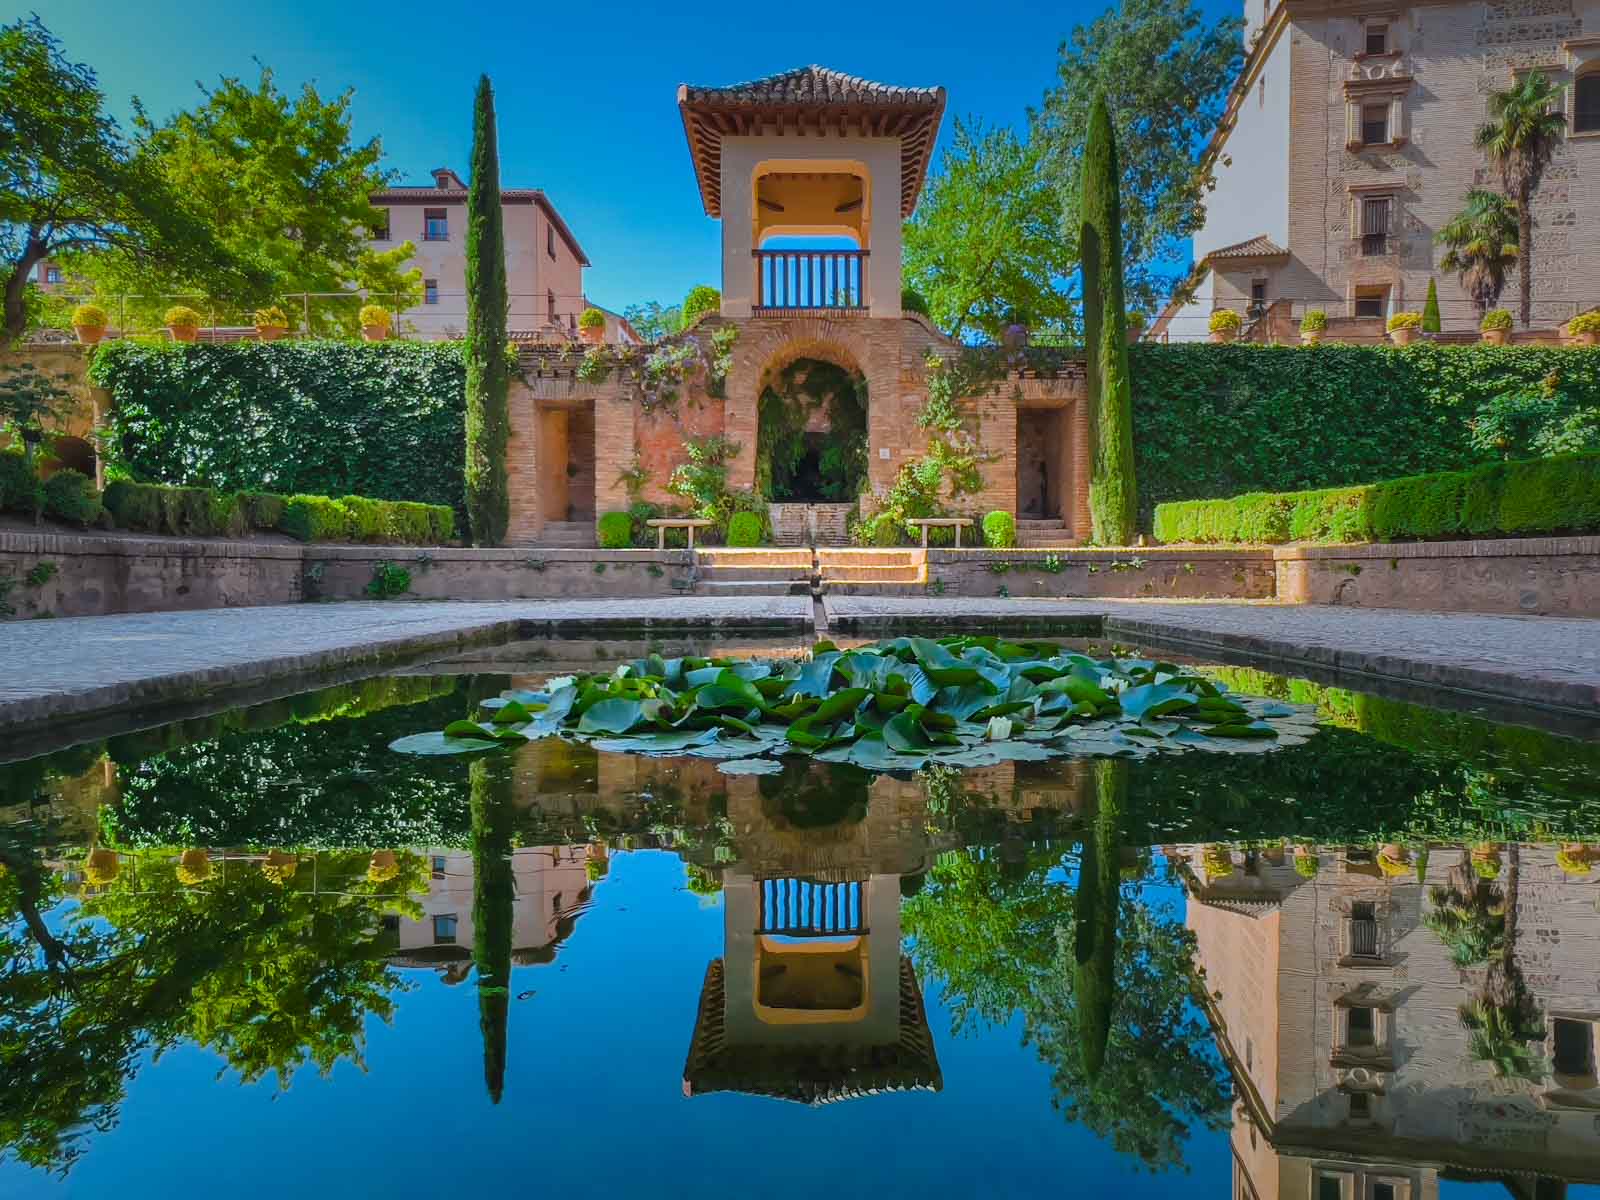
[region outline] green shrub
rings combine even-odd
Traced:
[[[34,514],[42,501],[40,483],[21,451],[0,450],[0,511],[7,511]]]
[[[606,325],[606,317],[602,311],[594,307],[588,307],[579,315],[578,324],[580,329],[587,330],[604,329]]]
[[[95,329],[103,329],[107,327],[109,319],[105,309],[93,303],[84,303],[75,307],[71,315],[71,324],[75,327]]]
[[[1229,309],[1217,309],[1212,312],[1208,320],[1208,330],[1213,333],[1223,332],[1236,333],[1242,328],[1242,318],[1239,313]]]
[[[1581,334],[1600,333],[1600,310],[1590,310],[1575,316],[1568,324],[1567,328],[1569,335],[1574,336]]]
[[[139,532],[195,537],[240,536],[248,529],[248,521],[245,508],[238,496],[218,493],[206,488],[176,487],[119,481],[108,485],[102,501],[118,527]]]
[[[159,488],[155,485],[140,484],[129,481],[115,481],[108,484],[102,496],[103,503],[118,528],[135,531],[157,533],[162,532],[162,508]]]
[[[1393,314],[1388,318],[1386,327],[1390,332],[1403,329],[1420,330],[1423,323],[1423,315],[1418,312],[1399,312]]]
[[[1508,310],[1500,309],[1492,309],[1485,313],[1480,323],[1480,331],[1512,330],[1514,322],[1512,315]]]
[[[285,497],[271,493],[243,491],[236,495],[244,513],[246,522],[251,529],[260,530],[276,530],[280,525],[286,501]]]
[[[721,298],[719,290],[708,285],[699,285],[692,288],[687,294],[681,306],[681,320],[683,330],[689,330],[703,315],[720,311]]]
[[[1298,541],[1337,543],[1481,536],[1600,532],[1600,452],[1481,466],[1469,471],[1432,473],[1358,486],[1297,493],[1251,494],[1227,500],[1172,502],[1156,507],[1155,533],[1160,542],[1276,543]]]
[[[930,315],[927,302],[920,292],[913,288],[906,287],[902,289],[901,305],[903,312],[926,316]]]
[[[1326,312],[1320,309],[1311,309],[1304,314],[1300,327],[1301,333],[1310,333],[1326,331],[1328,318]]]
[[[351,535],[353,540],[370,543],[375,543],[388,540],[383,502],[352,495],[339,497],[338,502],[349,515]]]
[[[597,523],[597,539],[601,549],[623,549],[631,546],[633,538],[633,523],[628,513],[623,511],[613,511],[602,514]]]
[[[43,508],[45,513],[60,520],[85,527],[97,521],[105,510],[91,478],[80,472],[68,469],[55,472],[43,485]]]
[[[289,329],[289,320],[281,307],[273,305],[255,310],[253,317],[254,323],[257,327]]]
[[[982,529],[985,546],[995,549],[1008,549],[1016,546],[1016,524],[1012,514],[1002,510],[994,510],[985,515],[982,521]]]
[[[404,594],[410,589],[411,576],[408,570],[386,560],[375,564],[372,578],[364,589],[367,595],[375,599],[387,599]]]
[[[358,316],[359,324],[363,327],[380,327],[387,330],[391,324],[391,315],[387,309],[375,304],[368,304],[361,307]]]
[[[351,511],[338,501],[322,496],[298,495],[287,498],[280,526],[282,531],[303,542],[335,542],[352,540],[355,529],[355,519]]]
[[[729,519],[726,543],[731,547],[753,547],[761,544],[763,537],[763,522],[757,513],[745,511],[733,513]]]

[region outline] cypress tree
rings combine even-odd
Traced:
[[[481,76],[475,100],[473,141],[467,212],[465,280],[467,297],[465,501],[473,544],[496,547],[504,542],[509,521],[507,463],[509,364],[507,358],[507,288],[496,126],[492,88],[488,76]]]
[[[1421,329],[1426,332],[1441,332],[1441,319],[1437,294],[1436,281],[1430,277],[1426,301],[1423,309]]]
[[[1119,175],[1114,132],[1103,93],[1093,101],[1083,160],[1080,251],[1082,260],[1084,325],[1087,360],[1087,389],[1092,435],[1092,465],[1090,491],[1093,542],[1104,545],[1129,545],[1136,529],[1137,500],[1134,468],[1130,381],[1123,279]]]
[[[510,988],[513,951],[515,886],[512,858],[514,835],[513,781],[506,761],[479,760],[469,766],[471,827],[474,880],[473,922],[474,926],[473,962],[476,971],[485,1084],[491,1103],[500,1103],[506,1072]]]

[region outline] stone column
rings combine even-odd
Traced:
[[[1088,402],[1084,397],[1073,400],[1062,424],[1071,430],[1067,436],[1067,459],[1070,463],[1070,493],[1063,497],[1064,516],[1068,523],[1071,536],[1086,543],[1092,535],[1092,521],[1089,503],[1089,488],[1092,472],[1092,458],[1091,431]]]

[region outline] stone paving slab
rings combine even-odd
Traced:
[[[484,643],[554,634],[646,629],[715,631],[721,628],[810,630],[814,619],[810,597],[763,597],[757,598],[673,597],[620,600],[477,603],[371,602],[250,607],[0,623],[0,730],[105,711],[184,701],[205,693],[361,663],[399,661],[425,653],[448,653]]]
[[[863,633],[904,629],[913,624],[929,629],[1057,622],[1063,629],[1086,617],[1103,616],[1102,637],[1132,640],[1157,640],[1194,651],[1225,650],[1277,660],[1286,665],[1302,664],[1429,687],[1441,687],[1522,704],[1534,704],[1600,716],[1600,620],[1468,614],[1244,602],[853,597],[829,597],[823,600],[829,627]]]

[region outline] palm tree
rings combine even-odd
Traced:
[[[1492,92],[1488,99],[1488,122],[1478,129],[1474,142],[1500,174],[1504,192],[1517,204],[1520,318],[1524,328],[1531,323],[1531,256],[1532,222],[1531,201],[1565,131],[1566,121],[1562,108],[1563,86],[1554,85],[1541,71],[1532,70],[1506,90]]]
[[[1435,242],[1448,248],[1440,262],[1441,269],[1455,271],[1462,286],[1472,297],[1481,314],[1497,304],[1509,273],[1518,256],[1519,223],[1516,204],[1505,195],[1484,189],[1473,189],[1467,192],[1462,210],[1442,227],[1435,237]]]

